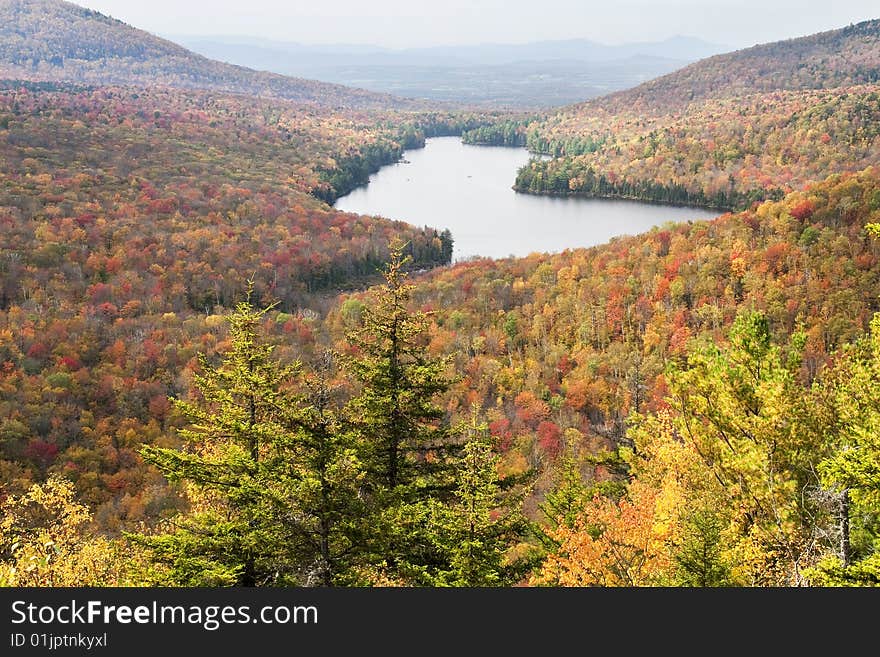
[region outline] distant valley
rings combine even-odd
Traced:
[[[534,109],[569,104],[633,86],[677,69],[701,58],[731,49],[694,38],[678,37],[655,43],[638,43],[610,46],[585,40],[415,48],[394,50],[369,46],[341,45],[314,46],[243,37],[202,37],[169,35],[170,39],[210,58],[256,69],[309,78],[407,97],[491,107]]]

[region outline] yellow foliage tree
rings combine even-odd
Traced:
[[[136,560],[128,548],[124,555],[120,545],[104,537],[89,535],[91,515],[87,508],[77,502],[72,482],[54,476],[43,484],[35,484],[24,494],[7,498],[0,506],[0,585],[17,587],[34,586],[116,586],[133,584],[125,569]]]

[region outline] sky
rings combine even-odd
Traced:
[[[79,4],[112,16],[134,26],[162,36],[238,35],[309,44],[328,43],[368,44],[393,48],[486,43],[524,43],[529,41],[584,38],[608,44],[661,40],[677,35],[695,36],[714,43],[742,47],[815,33],[880,16],[880,4],[875,0],[424,0],[163,0],[76,0]]]

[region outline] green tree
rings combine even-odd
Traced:
[[[729,586],[734,583],[731,577],[731,569],[724,557],[724,531],[727,525],[723,516],[712,509],[703,508],[687,511],[681,515],[681,530],[673,548],[673,558],[676,564],[675,583],[680,586],[697,587],[708,587]]]
[[[510,585],[522,579],[532,564],[529,552],[515,557],[510,552],[522,540],[530,526],[521,510],[523,491],[516,481],[500,480],[498,476],[499,455],[494,452],[486,423],[480,421],[475,408],[470,421],[458,430],[467,437],[456,466],[457,488],[449,505],[444,505],[440,513],[446,521],[435,521],[449,552],[449,568],[437,577],[435,583],[456,586],[499,586]]]
[[[880,315],[874,315],[869,336],[844,348],[836,365],[819,384],[832,406],[831,423],[827,433],[834,437],[832,451],[818,466],[822,481],[836,508],[838,525],[835,532],[836,544],[819,566],[811,572],[810,579],[816,585],[880,585]]]
[[[553,551],[559,548],[559,543],[552,535],[561,525],[570,529],[574,527],[586,504],[592,497],[593,491],[584,483],[574,449],[569,446],[560,457],[555,470],[555,476],[552,487],[546,494],[544,500],[538,507],[543,517],[544,527],[537,527],[537,536],[546,549]]]
[[[347,405],[347,416],[351,427],[358,437],[362,459],[366,469],[365,486],[371,508],[373,564],[380,568],[383,560],[391,576],[410,580],[445,563],[446,556],[441,546],[433,540],[436,535],[429,523],[430,500],[447,500],[454,487],[452,463],[456,448],[442,410],[434,400],[449,388],[451,381],[446,375],[447,360],[429,358],[426,347],[429,324],[426,314],[408,309],[413,286],[406,283],[408,258],[403,257],[404,244],[391,245],[391,259],[384,273],[385,284],[380,286],[373,301],[362,309],[362,325],[347,334],[355,354],[346,359],[346,369],[360,386],[360,393]]]
[[[242,301],[228,318],[231,347],[219,365],[212,364],[205,355],[200,355],[201,372],[193,377],[197,394],[189,401],[175,399],[174,404],[191,425],[179,432],[186,444],[184,449],[147,446],[140,451],[144,459],[158,468],[169,480],[185,482],[192,501],[191,513],[174,519],[170,533],[132,538],[150,547],[158,561],[167,565],[170,582],[188,585],[228,585],[251,586],[295,582],[297,566],[289,545],[293,507],[287,491],[295,467],[292,450],[294,438],[290,429],[292,405],[285,387],[300,369],[299,361],[282,367],[273,357],[274,346],[261,343],[257,332],[264,313]]]
[[[804,335],[796,332],[786,350],[772,342],[767,317],[755,312],[743,312],[735,320],[727,347],[708,345],[691,351],[685,367],[671,370],[669,403],[677,413],[675,432],[696,452],[717,488],[718,499],[690,500],[690,512],[720,503],[732,511],[724,534],[728,559],[737,565],[739,580],[754,584],[803,584],[805,568],[813,564],[825,546],[827,510],[816,494],[821,488],[814,467],[824,452],[826,442],[808,391],[798,379]],[[718,548],[713,519],[696,515],[685,532],[688,542],[678,556],[685,564],[693,562],[694,549],[716,552]],[[715,581],[715,574],[698,569],[691,574]]]
[[[295,509],[295,517],[288,520],[295,529],[297,552],[307,568],[305,584],[317,583],[326,586],[357,582],[359,566],[363,564],[366,508],[360,492],[364,479],[364,471],[357,454],[355,435],[345,427],[339,412],[339,386],[334,381],[334,356],[326,351],[311,372],[305,377],[306,403],[299,413],[291,451],[297,465],[285,498],[290,500],[277,510],[282,513]]]
[[[451,381],[445,374],[447,360],[428,358],[426,347],[429,324],[426,314],[408,309],[413,286],[406,283],[406,266],[411,258],[403,256],[403,244],[391,246],[391,259],[384,273],[385,284],[379,287],[375,299],[362,310],[362,325],[346,336],[358,355],[346,360],[347,369],[362,386],[360,394],[349,403],[349,415],[364,441],[365,460],[372,483],[390,490],[412,485],[416,480],[437,470],[449,448],[448,427],[443,421],[443,412],[436,403],[436,396],[448,390]]]

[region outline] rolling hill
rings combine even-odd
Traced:
[[[585,105],[583,109],[595,106],[611,111],[629,109],[644,112],[665,112],[686,107],[690,103],[708,99],[728,98],[763,92],[816,89],[828,89],[880,82],[880,18],[813,35],[760,45],[710,57],[629,90],[614,93]]]
[[[193,89],[205,89],[284,99],[336,108],[398,108],[414,106],[412,102],[389,95],[254,70],[210,60],[173,43],[94,11],[60,0],[7,0],[0,4],[0,78],[72,82],[97,85],[104,84],[161,85]]]
[[[520,172],[515,188],[523,192],[631,198],[723,208],[741,208],[756,200],[775,198],[834,172],[855,170],[880,162],[880,95],[880,19],[832,31],[715,56],[637,87],[567,108],[527,128],[527,144],[533,151],[555,155],[553,161],[535,162]]]

